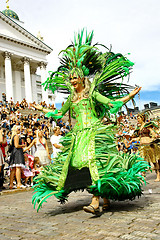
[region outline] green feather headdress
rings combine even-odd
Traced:
[[[74,41],[64,50],[59,53],[60,57],[60,65],[56,72],[49,72],[50,75],[47,80],[43,84],[46,90],[48,87],[54,93],[55,90],[58,90],[59,92],[66,93],[72,92],[72,87],[70,83],[70,77],[74,72],[78,76],[82,78],[86,76],[94,79],[91,86],[91,93],[93,90],[97,90],[102,94],[111,98],[115,98],[117,94],[121,96],[128,93],[128,89],[132,87],[127,84],[117,83],[117,79],[122,79],[130,74],[131,69],[134,64],[124,56],[121,53],[115,54],[109,49],[105,46],[101,44],[97,43],[92,46],[93,35],[93,31],[90,33],[84,33],[84,29],[77,34],[74,34]],[[103,53],[98,49],[99,45],[105,49],[105,52]]]

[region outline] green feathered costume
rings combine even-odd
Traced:
[[[87,34],[84,43],[83,41],[84,29],[79,34],[75,36],[74,42],[64,50],[60,61],[61,65],[56,72],[50,72],[50,76],[44,84],[45,88],[50,88],[53,92],[57,90],[64,93],[71,93],[60,111],[62,116],[57,116],[57,111],[46,114],[49,118],[51,116],[56,119],[62,117],[69,109],[73,118],[76,118],[76,123],[74,127],[61,141],[63,148],[56,159],[54,159],[54,163],[44,167],[42,171],[36,178],[36,183],[34,187],[34,192],[33,201],[34,205],[38,204],[37,211],[47,199],[53,195],[63,203],[66,201],[70,192],[82,189],[86,189],[92,194],[110,199],[117,200],[133,199],[142,194],[142,185],[144,180],[140,173],[148,170],[148,164],[136,155],[123,154],[117,151],[115,140],[116,127],[112,124],[108,125],[102,125],[101,120],[106,114],[109,116],[109,112],[116,113],[122,107],[123,102],[115,100],[129,93],[130,86],[116,80],[122,79],[130,73],[133,63],[121,54],[115,54],[104,46],[100,44],[91,45],[93,33]],[[88,84],[89,88],[82,99],[78,102],[73,101],[74,95],[74,90],[69,80],[70,76],[74,73],[81,78],[85,78],[84,82]],[[106,51],[103,53],[99,51],[98,46],[104,47]],[[91,84],[88,79],[89,75],[93,79]]]

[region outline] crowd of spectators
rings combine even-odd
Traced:
[[[0,148],[1,150],[0,155],[1,158],[3,154],[3,158],[0,163],[0,188],[3,188],[3,179],[4,177],[2,173],[4,173],[3,168],[9,165],[10,159],[8,158],[10,154],[8,151],[8,147],[11,143],[13,133],[13,129],[16,129],[16,125],[20,131],[18,134],[22,141],[22,144],[27,148],[33,141],[33,140],[37,138],[38,134],[37,132],[41,132],[47,144],[50,140],[55,131],[55,127],[59,126],[59,131],[58,135],[63,136],[70,130],[69,121],[64,121],[63,119],[59,119],[56,123],[52,118],[48,119],[43,112],[37,111],[33,108],[29,106],[25,99],[20,102],[13,103],[11,98],[10,101],[6,101],[4,98],[3,101],[0,101],[0,136],[1,134],[0,143]],[[36,169],[40,169],[41,165],[40,163],[34,155],[36,151],[36,144],[24,154],[26,169],[28,165],[31,171],[31,164],[34,173],[33,176],[35,176]],[[44,107],[50,108],[51,110],[55,110],[54,104],[49,106],[44,102],[39,103]],[[54,148],[55,148],[51,142],[52,147],[50,150],[52,154]],[[29,185],[25,178],[24,184]],[[5,172],[10,176],[10,170]],[[21,171],[21,176],[23,176],[25,172]],[[31,182],[32,177],[29,181]],[[29,166],[28,164],[29,159]],[[39,170],[36,171],[39,172]]]
[[[32,107],[35,102],[29,106],[25,99],[20,102],[13,103],[12,97],[8,102],[4,97],[2,102],[0,101],[0,164],[0,188],[3,188],[4,170],[3,172],[4,165],[10,164],[10,159],[7,157],[11,154],[8,151],[8,147],[11,144],[13,136],[13,129],[19,130],[18,135],[22,142],[20,143],[14,143],[24,147],[28,150],[24,154],[25,171],[21,170],[21,177],[24,177],[24,185],[28,186],[28,180],[31,185],[33,184],[33,178],[36,174],[40,172],[41,167],[43,164],[38,158],[36,154],[38,143],[42,149],[44,144],[45,151],[48,150],[47,140],[52,146],[50,154],[47,152],[48,158],[50,160],[57,156],[57,154],[60,150],[61,146],[60,141],[60,137],[69,132],[70,128],[69,120],[68,118],[65,122],[63,118],[56,121],[51,118],[46,118],[44,113],[40,111],[37,111]],[[123,114],[116,119],[118,127],[118,131],[116,135],[117,143],[117,150],[127,153],[136,153],[138,149],[139,142],[132,140],[135,136],[137,125],[136,117],[132,115],[127,115]],[[49,106],[44,102],[39,103],[44,107],[50,108],[51,110],[55,110],[54,104]],[[8,167],[9,171],[5,171],[8,175],[12,175],[12,169]],[[108,124],[107,119],[103,118],[103,124]],[[160,126],[158,118],[153,120],[157,122]],[[39,142],[41,138],[44,143]],[[14,169],[15,174],[16,176],[16,170]]]

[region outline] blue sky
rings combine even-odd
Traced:
[[[147,90],[148,91],[141,90],[140,93],[139,97],[138,94],[135,98],[136,106],[138,106],[140,110],[143,110],[144,108],[144,104],[149,104],[147,103],[153,102],[158,103],[156,104],[160,105],[160,91],[158,90],[151,91]],[[131,101],[127,103],[128,107],[133,108],[132,102]]]
[[[159,103],[157,104],[160,105],[160,91],[158,90],[154,90],[156,91],[141,91],[140,94],[140,98],[142,103],[146,103],[153,102]]]

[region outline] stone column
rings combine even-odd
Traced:
[[[5,77],[6,93],[6,100],[9,101],[12,96],[13,101],[14,100],[13,95],[13,85],[12,72],[11,57],[11,53],[7,52],[4,53],[5,59]]]
[[[21,102],[22,100],[22,94],[21,79],[21,72],[19,71],[14,71],[15,86],[15,101],[17,101]]]
[[[37,87],[36,80],[37,76],[36,75],[31,73],[32,85],[32,92],[33,102],[34,100],[37,104],[38,103],[37,96]]]
[[[44,83],[45,82],[47,78],[46,69],[47,63],[43,62],[40,63],[41,77],[41,83]],[[48,101],[49,103],[48,98],[48,90],[45,91],[43,85],[42,88],[42,100],[46,102],[48,106]]]
[[[32,92],[31,83],[30,68],[30,62],[29,58],[25,57],[24,58],[23,60],[24,64],[24,72],[25,88],[25,96],[27,103],[31,103],[32,101]]]

